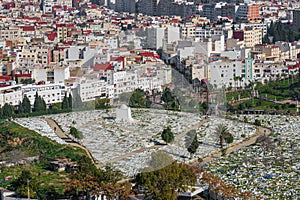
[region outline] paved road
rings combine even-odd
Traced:
[[[84,150],[88,156],[91,160],[94,165],[96,165],[96,163],[93,157],[87,148],[78,143],[74,142],[72,142],[74,141],[65,134],[68,132],[63,132],[63,131],[59,126],[57,123],[57,122],[50,118],[45,118],[45,120],[52,129],[54,130],[58,137],[59,137],[65,141],[70,145],[73,146],[78,147]]]

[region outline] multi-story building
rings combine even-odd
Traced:
[[[249,27],[247,27],[243,30],[234,31],[233,36],[234,39],[238,39],[240,41],[244,41],[244,47],[247,48],[251,48],[255,46],[257,44],[261,44],[262,42],[262,30],[260,29]]]
[[[49,68],[41,67],[35,67],[32,71],[32,77],[35,81],[37,83],[41,82],[50,83],[64,83],[64,81],[70,78],[70,72],[69,67],[60,67],[56,66],[58,67],[47,67]]]
[[[14,26],[10,27],[7,29],[1,29],[0,32],[0,38],[8,40],[14,39],[19,37],[19,28],[17,27],[12,27]]]
[[[43,98],[47,105],[58,103],[62,102],[63,99],[67,90],[64,84],[47,84],[45,85],[30,85],[22,86],[23,95],[26,95],[30,101],[31,105],[35,104],[34,103],[36,93],[38,93],[39,96]]]
[[[115,9],[118,12],[123,12],[134,13],[136,12],[137,2],[136,0],[116,0]]]
[[[252,67],[252,60],[246,61],[251,63],[245,63],[245,60],[244,62],[240,61],[226,60],[221,60],[219,61],[212,62],[208,64],[209,72],[209,80],[211,84],[218,88],[227,87],[239,87],[244,86],[249,81],[247,80],[251,80],[252,73],[252,69],[249,68]],[[242,77],[242,81],[235,81],[235,77]]]
[[[152,16],[157,15],[158,0],[140,0],[138,3],[138,12],[143,14]]]
[[[260,6],[257,4],[249,4],[248,7],[248,11],[247,16],[248,20],[255,20],[260,18],[259,12]]]
[[[261,29],[262,31],[262,36],[265,36],[267,33],[268,26],[267,23],[241,23],[240,26],[241,29],[245,29],[247,27],[251,27],[257,29]]]
[[[152,27],[147,29],[147,44],[148,48],[154,49],[158,49],[163,47],[163,40],[165,36],[165,29],[160,27]]]
[[[204,4],[202,8],[203,12],[203,16],[207,18],[211,21],[214,21],[215,20],[217,16],[215,14],[215,8],[216,4],[212,3],[210,4]]]
[[[300,29],[300,9],[295,9],[297,10],[293,10],[293,24],[294,30],[299,31]]]
[[[66,24],[56,24],[57,31],[58,37],[60,42],[65,42],[67,39],[68,29]]]
[[[7,103],[11,105],[16,106],[21,102],[22,102],[23,97],[22,92],[21,85],[10,85],[12,86],[1,87],[0,90],[0,105],[1,107],[4,106],[5,103]]]
[[[184,38],[191,38],[195,37],[195,26],[193,25],[185,25],[181,27],[181,37]]]
[[[255,50],[260,52],[262,54],[262,58],[263,60],[272,61],[278,61],[280,57],[280,50],[279,46],[271,45],[260,44],[255,46]]]
[[[77,87],[78,87],[78,91],[82,101],[85,102],[94,100],[97,98],[111,98],[112,96],[111,92],[107,84],[108,83],[103,80],[81,80]]]
[[[248,5],[246,4],[239,4],[236,12],[236,20],[238,21],[242,21],[247,20],[248,10]]]

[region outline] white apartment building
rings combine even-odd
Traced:
[[[195,26],[193,25],[183,25],[185,26],[181,27],[181,34],[182,38],[191,38],[195,37]]]
[[[22,86],[23,95],[27,95],[27,96],[29,99],[32,106],[34,103],[36,93],[37,91],[38,95],[42,97],[46,103],[48,105],[62,102],[64,97],[67,90],[64,84],[48,84],[44,85],[30,85]]]
[[[180,27],[179,27],[170,26],[166,28],[156,27],[152,27],[147,29],[147,47],[152,49],[156,49],[163,48],[164,45],[179,41],[180,39]]]
[[[246,28],[244,31],[244,46],[247,48],[251,48],[255,46],[257,44],[261,44],[262,42],[262,30],[257,28]]]
[[[158,49],[163,47],[163,41],[165,33],[164,28],[156,27],[152,27],[147,29],[147,44],[148,48],[154,49]]]
[[[70,78],[70,72],[69,67],[61,67],[47,68],[43,68],[37,67],[32,70],[32,77],[35,81],[36,83],[44,81],[46,83],[64,83],[64,81]]]
[[[230,86],[233,87],[239,87],[240,85],[239,86],[240,83],[234,81],[234,77],[243,77],[245,73],[244,65],[241,61],[237,61],[226,60],[222,61],[217,61],[209,63],[208,67],[209,69],[209,81],[212,85],[217,87],[218,88],[226,87],[226,88]]]
[[[83,103],[84,102],[95,100],[97,98],[109,98],[114,97],[110,88],[104,80],[81,80],[77,87],[78,87],[79,94]]]
[[[112,75],[112,83],[114,86],[114,95],[116,98],[119,94],[126,93],[134,91],[134,89],[138,88],[137,81],[137,75],[136,73],[132,73],[125,71],[120,71],[118,72],[114,72]]]
[[[4,106],[5,103],[7,103],[11,105],[16,106],[20,103],[18,102],[22,102],[23,97],[22,92],[21,85],[11,85],[13,86],[1,87],[0,90],[0,105],[1,107]]]
[[[283,62],[266,61],[262,62],[260,61],[256,61],[253,66],[253,76],[255,79],[256,80],[262,80],[276,79],[278,74],[280,76],[282,76],[284,74],[288,74],[292,72],[292,70],[289,72],[288,68],[285,66]]]
[[[165,38],[166,43],[170,44],[174,42],[176,42],[180,40],[180,27],[178,27],[170,26],[166,28],[165,31],[165,37],[166,39]]]
[[[263,37],[267,34],[267,30],[268,26],[267,23],[241,23],[240,26],[241,29],[246,29],[244,28],[250,27],[254,29],[261,29],[262,31],[262,37]]]
[[[195,30],[195,37],[198,38],[207,38],[211,37],[212,33],[212,30],[209,28],[196,27]]]

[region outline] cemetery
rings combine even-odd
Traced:
[[[234,185],[239,189],[243,191],[251,191],[255,195],[265,199],[299,199],[300,183],[300,133],[299,135],[300,125],[299,123],[300,117],[296,116],[266,115],[243,115],[234,117],[243,121],[246,117],[249,122],[254,123],[256,119],[261,121],[262,126],[268,127],[273,131],[270,135],[259,138],[256,144],[243,148],[226,156],[211,162],[205,166],[208,171],[218,176],[224,181]]]
[[[123,111],[127,117],[121,116],[122,120],[118,120],[117,109],[103,110],[96,110],[58,114],[38,117],[17,119],[18,123],[58,142],[63,143],[45,121],[45,117],[54,119],[66,133],[71,127],[75,127],[82,133],[83,137],[80,141],[91,153],[96,160],[100,163],[106,164],[111,163],[127,175],[131,176],[141,171],[148,163],[151,157],[151,153],[156,151],[161,150],[170,155],[175,159],[181,162],[189,162],[208,155],[220,149],[218,138],[215,132],[216,126],[221,123],[226,125],[234,138],[233,144],[244,139],[243,135],[250,136],[256,132],[254,126],[247,124],[214,116],[203,116],[198,113],[178,112],[155,109],[134,109],[128,110],[127,106],[122,106]],[[186,148],[190,145],[189,138],[186,133],[195,129],[199,143],[199,147],[194,155],[190,155]],[[165,146],[161,136],[162,130],[169,126],[176,137],[174,141]]]

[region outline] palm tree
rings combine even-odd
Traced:
[[[240,89],[242,87],[241,83],[242,83],[243,78],[244,77],[240,76],[238,77],[239,85]]]
[[[235,83],[235,87],[237,90],[237,85],[238,77],[236,76],[234,76],[233,79]]]
[[[228,127],[224,124],[218,124],[218,125],[215,130],[215,133],[219,139],[219,143],[222,150],[223,148],[223,143],[227,137],[229,134],[230,136],[229,130],[228,132]]]

